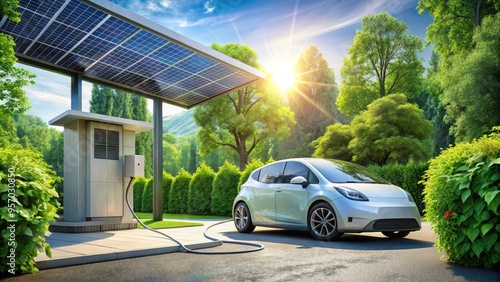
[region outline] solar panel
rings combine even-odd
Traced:
[[[188,108],[220,95],[225,94],[242,86],[265,78],[263,73],[160,26],[108,1],[96,0],[20,0],[18,11],[22,14],[20,23],[13,23],[4,19],[0,23],[0,31],[12,36],[16,44],[15,51],[21,61],[32,62],[65,71],[77,73],[94,81],[100,81],[120,89],[124,89],[151,97],[159,97],[168,103]]]

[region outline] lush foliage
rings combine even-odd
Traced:
[[[214,181],[213,185],[213,189],[211,193],[211,213],[215,215],[226,216],[230,216],[232,213],[232,204],[235,198],[238,193],[238,183],[241,175],[239,169],[234,165],[228,162],[226,162],[219,170],[216,175]]]
[[[433,22],[427,27],[427,42],[434,44],[435,48],[446,60],[452,56],[473,49],[474,44],[472,39],[475,27],[481,25],[482,19],[487,16],[496,14],[500,8],[500,1],[496,0],[481,0],[477,1],[459,0],[450,0],[446,1],[436,0],[419,0],[418,8],[420,13],[428,11],[433,18]]]
[[[452,123],[451,131],[459,142],[467,142],[480,137],[487,132],[494,126],[500,124],[500,58],[498,54],[500,54],[500,13],[495,16],[484,18],[482,25],[477,28],[473,40],[475,48],[465,56],[456,56],[453,60],[453,68],[442,75],[442,81],[444,89],[442,101],[446,106],[446,120]]]
[[[225,146],[232,148],[238,155],[240,169],[244,169],[248,161],[248,157],[256,147],[263,144],[268,139],[280,139],[289,135],[290,129],[294,122],[292,113],[289,108],[284,106],[284,102],[274,84],[270,82],[262,82],[254,85],[242,88],[223,97],[195,107],[194,118],[200,129],[197,136],[200,144],[200,153],[205,154],[218,147]],[[215,43],[211,47],[216,50],[251,66],[258,67],[257,60],[257,54],[250,47],[233,43],[222,45]]]
[[[189,187],[192,177],[193,176],[183,169],[182,168],[172,182],[172,186],[170,190],[168,202],[168,209],[170,213],[187,213],[188,209],[188,197]]]
[[[35,257],[42,252],[51,257],[50,247],[45,241],[45,236],[50,234],[48,231],[49,223],[58,217],[56,212],[59,205],[57,200],[58,195],[53,186],[54,181],[57,177],[54,172],[38,152],[21,148],[17,146],[0,148],[0,230],[2,230],[2,243],[0,251],[0,272],[5,273],[12,269],[26,273],[38,272],[35,266]]]
[[[380,165],[384,165],[391,162],[401,163],[405,163],[410,160],[417,161],[427,161],[430,151],[430,142],[429,138],[432,130],[431,123],[423,118],[422,111],[416,106],[407,102],[405,95],[401,94],[392,94],[382,98],[378,99],[368,106],[368,109],[354,119],[351,125],[354,138],[349,144],[349,148],[354,154],[353,161],[363,164],[367,164],[372,163]]]
[[[398,164],[389,164],[382,167],[373,165],[368,166],[369,169],[388,181],[393,184],[402,188],[411,194],[421,214],[425,213],[425,206],[423,198],[424,185],[421,181],[429,165],[428,163],[408,163],[404,165]]]
[[[174,177],[170,174],[164,171],[162,174],[163,202],[163,211],[166,212],[168,211],[169,196],[172,184]]]
[[[208,166],[203,162],[198,168],[194,174],[191,180],[189,185],[188,198],[188,213],[193,214],[205,215],[210,214],[211,204],[211,194],[213,187],[213,183],[215,176],[215,172]]]
[[[137,177],[139,178],[135,178],[133,185],[133,207],[134,211],[139,212],[143,211],[142,204],[142,199],[144,191],[145,186],[147,179],[142,177]]]
[[[316,46],[311,46],[301,54],[297,60],[294,67],[294,73],[296,76],[296,83],[287,93],[290,109],[294,112],[294,116],[297,123],[292,130],[292,136],[279,143],[289,143],[291,147],[297,147],[298,144],[308,144],[313,140],[324,134],[325,129],[328,125],[339,121],[338,116],[341,116],[335,104],[338,94],[338,87],[335,80],[333,69],[329,68],[328,63]],[[306,146],[299,149],[303,154],[309,156],[312,152],[312,148]],[[284,146],[288,146],[289,144],[284,144]]]
[[[142,212],[152,212],[153,204],[153,180],[154,179],[151,178],[147,179],[144,185],[144,188],[141,201],[142,201]]]
[[[439,251],[445,251],[449,260],[455,262],[469,266],[483,266],[489,268],[500,262],[500,243],[499,239],[500,231],[500,192],[498,188],[500,184],[500,134],[496,132],[472,142],[459,144],[444,151],[437,157],[431,161],[429,168],[424,177],[425,181],[424,202],[425,200],[427,218],[432,224],[432,228],[439,235],[436,244]]]
[[[348,125],[334,124],[327,127],[326,133],[313,142],[313,145],[316,149],[313,155],[315,157],[338,159],[349,161],[352,161],[353,154],[348,148],[350,141],[354,138],[352,134],[351,128],[352,127]]]
[[[419,94],[421,86],[421,79],[424,69],[417,53],[423,51],[423,44],[420,38],[409,33],[405,23],[386,13],[381,13],[376,15],[364,17],[362,21],[362,29],[357,31],[353,45],[348,49],[349,57],[344,60],[344,64],[341,69],[341,89],[337,104],[342,113],[353,116],[366,109],[368,105],[376,99],[395,93],[403,93],[410,98]]]

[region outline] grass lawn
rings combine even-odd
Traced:
[[[200,216],[196,215],[176,214],[170,214],[164,213],[163,215],[164,221],[156,221],[152,220],[153,217],[152,213],[137,212],[136,214],[139,218],[144,223],[149,227],[154,229],[171,228],[181,227],[200,226],[204,224],[196,222],[176,221],[175,220],[207,219],[220,218],[220,216]],[[138,228],[142,229],[144,228],[142,225],[138,224]]]

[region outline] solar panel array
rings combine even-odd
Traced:
[[[175,42],[167,36],[162,36],[142,28],[137,24],[124,20],[78,0],[20,0],[18,10],[22,15],[20,23],[14,23],[4,19],[0,22],[0,31],[12,36],[16,44],[15,51],[21,59],[25,58],[74,72],[81,73],[83,77],[87,77],[150,96],[160,97],[167,102],[188,108],[252,82],[259,80],[258,76],[240,69]]]

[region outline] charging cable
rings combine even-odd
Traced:
[[[259,251],[264,249],[264,246],[260,244],[241,241],[235,240],[223,240],[208,236],[206,233],[211,227],[224,223],[232,221],[233,220],[226,220],[213,224],[206,228],[203,234],[207,239],[224,243],[233,244],[243,245],[256,247],[248,250],[234,251],[210,252],[197,251],[190,249],[180,242],[172,237],[168,235],[157,230],[151,228],[142,222],[137,216],[129,202],[128,193],[130,186],[134,179],[134,177],[130,177],[130,180],[126,190],[126,202],[129,209],[139,224],[140,224],[146,229],[164,236],[178,244],[183,250],[189,253],[200,254],[207,254],[211,255],[216,254],[237,254],[253,252]]]

